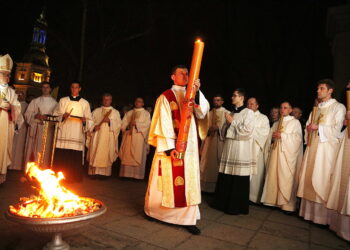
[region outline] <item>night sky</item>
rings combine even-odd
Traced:
[[[225,98],[225,106],[231,109],[230,100],[233,89],[239,87],[246,89],[248,96],[256,96],[260,101],[261,110],[265,112],[274,105],[278,105],[281,101],[288,100],[294,105],[302,107],[308,113],[313,102],[317,80],[332,77],[332,59],[330,43],[326,37],[326,27],[327,11],[328,7],[346,4],[345,0],[301,0],[285,1],[275,0],[253,1],[242,0],[192,1],[171,1],[151,0],[137,1],[129,0],[107,1],[87,0],[87,13],[84,68],[82,81],[83,89],[82,95],[94,106],[98,104],[102,93],[107,92],[113,94],[116,107],[120,109],[138,96],[144,97],[147,105],[153,105],[158,95],[171,86],[170,75],[171,67],[177,64],[190,64],[192,53],[193,43],[199,35],[206,44],[200,77],[204,94],[211,99],[214,94],[221,93]],[[60,86],[60,97],[69,94],[69,83],[78,78],[80,56],[83,1],[76,0],[54,1],[26,1],[8,1],[6,6],[1,6],[3,18],[0,43],[0,54],[9,53],[17,63],[29,49],[34,23],[45,5],[48,24],[47,52],[52,73],[51,82],[53,86]]]

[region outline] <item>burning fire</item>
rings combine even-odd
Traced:
[[[30,162],[27,166],[26,174],[31,181],[37,182],[39,187],[34,187],[38,192],[39,194],[30,198],[24,197],[20,198],[21,202],[14,206],[10,206],[10,212],[17,215],[21,216],[37,218],[48,218],[67,217],[81,215],[93,212],[97,210],[101,207],[101,204],[92,199],[80,197],[66,189],[66,188],[60,185],[60,181],[64,178],[63,172],[59,172],[56,174],[51,169],[41,170],[34,162]]]

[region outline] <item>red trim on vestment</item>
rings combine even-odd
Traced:
[[[185,171],[184,160],[172,159],[172,165],[173,183],[174,197],[174,201],[175,207],[186,207],[187,205],[185,191]],[[181,119],[181,115],[179,106],[182,105],[177,102],[176,97],[174,93],[171,89],[167,89],[163,94],[169,102],[171,108],[173,124],[174,126],[174,131],[176,135],[178,135],[179,129],[178,125],[180,124]]]

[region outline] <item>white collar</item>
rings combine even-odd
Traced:
[[[134,108],[135,111],[140,111],[145,109],[142,107],[140,108]]]
[[[175,91],[181,91],[185,92],[186,90],[186,86],[172,85],[172,88],[171,89]]]
[[[3,89],[8,88],[8,84],[0,84],[0,89]]]
[[[295,119],[295,117],[293,116],[288,115],[283,117],[283,121],[289,121],[293,119]]]
[[[320,103],[318,105],[319,108],[323,108],[328,106],[334,103],[335,102],[337,101],[333,98],[332,98],[328,100]]]

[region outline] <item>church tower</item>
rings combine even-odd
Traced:
[[[46,52],[47,24],[44,9],[36,21],[34,25],[33,34],[31,45],[29,50],[24,56],[22,61],[16,63],[16,67],[14,80],[14,84],[15,88],[24,91],[28,95],[40,96],[41,92],[40,90],[42,83],[50,81],[50,77],[51,71],[49,65],[49,58]]]

